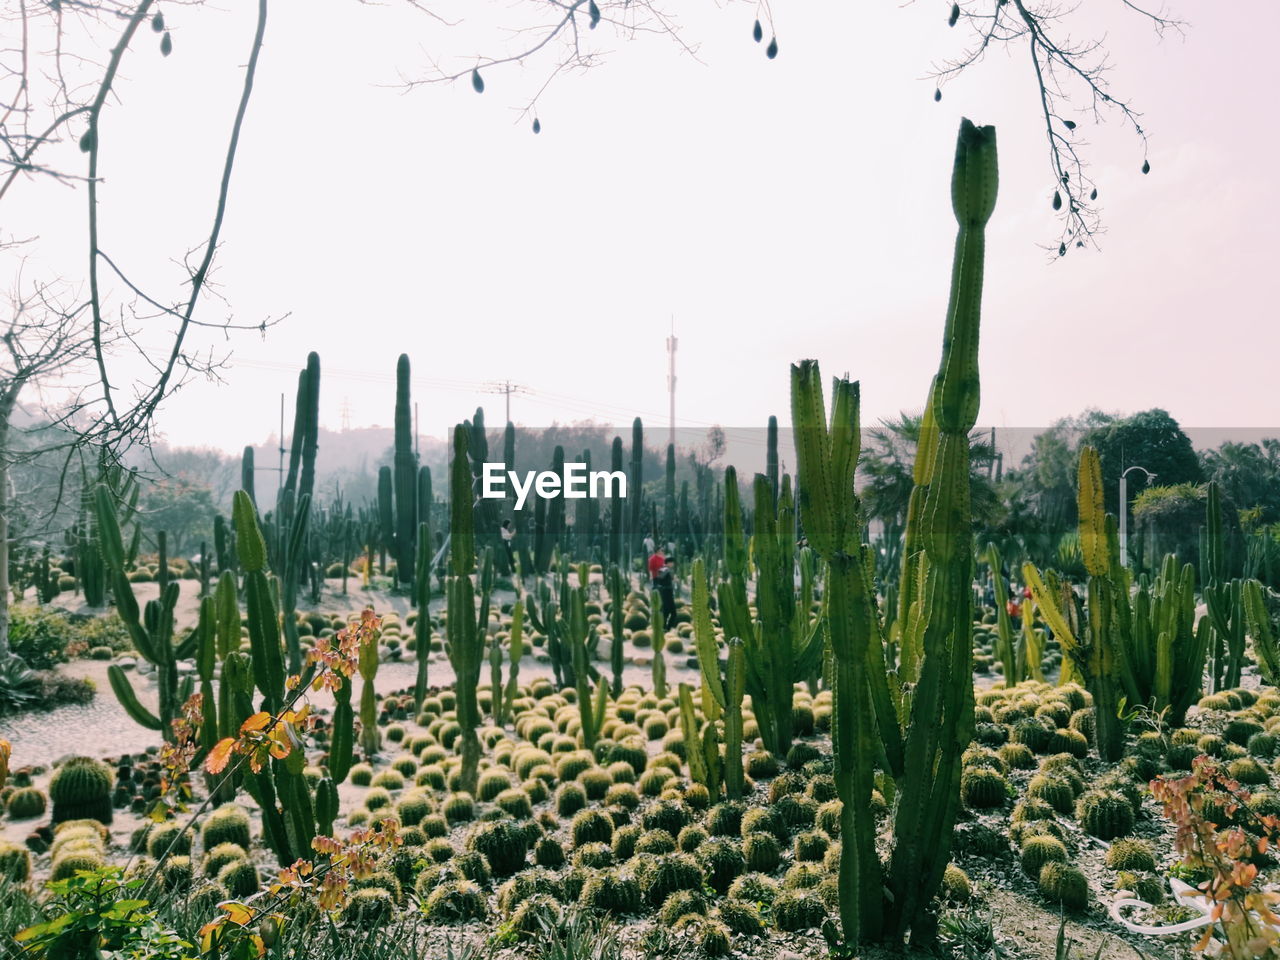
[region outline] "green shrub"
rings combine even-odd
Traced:
[[[69,644],[78,639],[77,632],[65,615],[50,608],[26,604],[14,604],[10,606],[9,639],[10,652],[18,657],[34,670],[47,670],[68,660],[66,650]]]

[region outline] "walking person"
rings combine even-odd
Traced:
[[[674,557],[667,557],[654,580],[654,586],[660,597],[664,633],[676,626],[675,581],[675,562]]]
[[[508,559],[508,564],[513,571],[516,567],[513,543],[515,532],[512,522],[509,518],[502,521],[500,531],[503,543]]]
[[[658,551],[655,547],[649,556],[647,562],[647,567],[650,579],[651,588],[656,587],[658,577],[665,564],[665,559],[662,553]]]

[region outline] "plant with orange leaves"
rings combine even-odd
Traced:
[[[1206,927],[1195,947],[1196,951],[1233,960],[1280,959],[1280,916],[1275,912],[1280,893],[1261,887],[1257,863],[1280,839],[1280,820],[1273,816],[1258,814],[1247,805],[1251,795],[1236,781],[1225,775],[1212,758],[1202,755],[1194,759],[1190,775],[1178,779],[1158,778],[1150,782],[1153,795],[1163,806],[1165,814],[1175,825],[1175,847],[1189,870],[1210,874],[1197,888],[1212,906],[1210,917],[1216,922]],[[1215,930],[1221,930],[1221,938],[1215,937]]]
[[[322,857],[319,863],[301,859],[279,871],[275,881],[258,894],[245,900],[229,900],[218,904],[221,915],[205,924],[200,931],[201,955],[219,960],[259,960],[277,942],[285,924],[289,922],[289,907],[293,913],[302,901],[311,899],[319,910],[332,914],[339,912],[346,906],[351,882],[372,876],[377,871],[381,857],[403,844],[395,820],[382,820],[370,827],[354,831],[345,839],[318,835],[312,842],[312,849]]]

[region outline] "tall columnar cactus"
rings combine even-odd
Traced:
[[[778,423],[776,415],[769,415],[766,432],[766,476],[774,493],[775,500],[779,489],[780,474],[779,469],[778,438]]]
[[[377,722],[377,699],[375,687],[375,678],[380,661],[378,644],[375,640],[362,646],[359,652],[358,665],[362,681],[360,700],[360,731],[361,749],[367,758],[376,755],[381,747],[381,736]]]
[[[691,573],[691,592],[694,634],[702,683],[703,712],[712,720],[723,717],[724,743],[723,778],[727,794],[731,800],[741,799],[744,783],[742,759],[743,725],[742,702],[746,692],[750,670],[747,645],[737,636],[727,639],[727,658],[723,680],[721,676],[717,642],[710,610],[709,590],[704,560],[699,556],[694,561]],[[788,710],[792,703],[787,699]],[[788,714],[788,725],[792,717]]]
[[[633,419],[632,432],[632,440],[628,489],[629,521],[628,541],[631,555],[640,555],[644,536],[643,512],[643,456],[644,452],[643,427],[641,418],[637,417]]]
[[[114,692],[131,719],[148,729],[161,731],[167,741],[174,737],[172,721],[180,715],[182,704],[191,692],[193,685],[190,680],[180,684],[176,661],[192,656],[197,642],[197,633],[175,643],[174,630],[174,612],[179,596],[179,583],[162,581],[159,598],[147,601],[141,611],[125,570],[126,557],[112,493],[104,486],[99,486],[95,493],[95,506],[104,562],[118,612],[140,656],[155,667],[158,690],[159,717],[152,713],[138,699],[128,676],[115,663],[108,668],[108,678]]]
[[[256,506],[255,485],[255,454],[254,449],[251,445],[247,445],[243,448],[241,463],[241,487],[249,497]]]
[[[585,607],[586,591],[584,587],[574,586],[568,591],[568,608],[565,613],[568,642],[571,650],[583,746],[588,749],[594,748],[604,722],[608,699],[608,686],[603,677],[598,678],[594,698],[590,684],[591,673],[589,658],[593,629],[588,621]]]
[[[468,451],[472,432],[465,424],[455,427],[451,480],[450,574],[446,583],[448,603],[446,625],[447,652],[455,673],[455,690],[457,717],[461,730],[458,740],[461,757],[460,789],[475,795],[481,747],[477,731],[480,720],[477,693],[489,617],[489,597],[492,586],[492,552],[486,550],[480,577],[480,601],[478,613],[472,578],[476,565],[472,476],[468,463]]]
[[[1248,624],[1248,632],[1252,639],[1254,653],[1260,672],[1267,683],[1273,686],[1280,685],[1280,648],[1265,597],[1263,585],[1257,579],[1249,579],[1242,584],[1242,600]]]
[[[782,479],[780,490],[776,490],[766,474],[757,474],[753,483],[755,528],[750,551],[755,562],[757,586],[755,615],[748,604],[749,562],[736,474],[731,466],[725,472],[724,529],[724,567],[727,575],[717,587],[718,606],[725,637],[742,639],[746,647],[746,685],[765,747],[779,757],[785,756],[792,741],[794,684],[809,677],[821,660],[824,638],[820,621],[810,624],[813,564],[799,563],[799,586],[797,591],[797,563],[794,531],[794,504],[789,476]]]
[[[1210,618],[1195,619],[1195,571],[1191,564],[1179,566],[1174,555],[1167,555],[1157,576],[1152,580],[1143,575],[1132,598],[1131,634],[1125,639],[1125,657],[1130,667],[1121,673],[1130,703],[1150,705],[1157,713],[1168,711],[1167,722],[1181,727],[1189,706],[1198,699],[1202,687],[1210,630]]]
[[[1245,617],[1242,598],[1242,582],[1239,578],[1227,579],[1226,542],[1224,531],[1220,487],[1215,481],[1207,485],[1206,508],[1206,524],[1203,531],[1201,551],[1202,591],[1212,630],[1212,674],[1215,690],[1239,686],[1245,657]]]
[[[714,721],[703,722],[699,721],[690,686],[682,682],[678,686],[679,717],[686,758],[691,780],[706,787],[713,803],[718,801],[723,776]]]
[[[387,558],[389,551],[394,558],[394,537],[395,533],[394,506],[394,484],[392,468],[383,465],[379,470],[377,484],[377,512],[380,570],[384,576],[387,571]]]
[[[664,485],[664,497],[662,533],[663,540],[674,542],[677,538],[676,464],[676,453],[674,443],[669,443],[666,447]]]
[[[650,629],[653,653],[651,668],[653,693],[659,700],[667,696],[667,690],[665,653],[666,639],[666,632],[659,593],[655,590],[650,593]]]
[[[608,561],[612,564],[622,563],[623,529],[623,503],[617,483],[611,484],[610,513],[610,525],[608,549]],[[618,473],[623,470],[623,443],[621,437],[615,437],[611,447],[611,472]]]
[[[1011,686],[1020,682],[1026,675],[1020,667],[1014,645],[1012,624],[1007,607],[1009,598],[1008,585],[1003,572],[1003,566],[999,551],[994,543],[988,543],[984,558],[989,566],[994,588],[997,620],[997,654],[1003,667],[1006,684]],[[1031,664],[1023,663],[1022,668],[1028,668]],[[1039,671],[1039,663],[1034,668]]]
[[[1105,513],[1099,455],[1094,448],[1086,446],[1081,449],[1078,476],[1078,504],[1080,544],[1088,579],[1087,622],[1083,630],[1073,629],[1038,570],[1029,562],[1024,565],[1024,577],[1042,614],[1094,697],[1097,750],[1103,759],[1114,762],[1122,758],[1124,743],[1124,724],[1120,717],[1120,700],[1126,689],[1134,690],[1133,669],[1127,655],[1127,640],[1132,629],[1128,571],[1120,565],[1114,516]]]
[[[985,226],[994,207],[997,177],[994,129],[961,123],[952,181],[952,204],[959,225],[941,362],[931,388],[916,466],[904,568],[912,582],[909,616],[902,618],[902,655],[898,673],[915,685],[894,702],[884,661],[879,619],[875,609],[870,547],[860,542],[864,519],[853,487],[859,449],[858,393],[855,384],[836,379],[830,428],[827,424],[817,364],[809,361],[792,368],[792,401],[801,484],[799,498],[805,534],[828,568],[826,592],[835,698],[833,718],[837,789],[841,799],[840,917],[845,939],[903,938],[909,929],[932,930],[928,914],[950,856],[951,836],[959,806],[960,757],[973,732],[971,580],[974,562],[969,497],[969,436],[978,412],[978,348]],[[878,729],[896,793],[892,850],[887,878],[882,878],[875,846],[875,823],[868,809]]]
[[[239,619],[233,579],[225,573],[215,597],[218,652],[225,651],[219,695],[219,727],[222,737],[233,736],[253,707],[250,697],[253,685],[261,694],[261,709],[279,717],[289,692],[279,623],[281,614],[277,591],[272,588],[267,569],[267,546],[252,502],[244,491],[236,491],[233,500],[233,515],[240,566],[245,575],[245,606],[251,653],[246,667],[243,656],[234,649],[239,643]],[[337,811],[337,784],[345,778],[350,767],[353,730],[349,683],[344,681],[336,691],[328,770],[313,792],[303,772],[305,760],[302,750],[294,748],[285,759],[272,759],[258,771],[243,776],[243,786],[262,811],[264,837],[283,867],[307,853],[317,832],[328,834]],[[298,679],[300,686],[308,685],[317,667],[312,663]]]
[[[401,354],[397,362],[394,422],[395,551],[397,566],[397,582],[403,585],[411,584],[414,580],[415,566],[414,538],[416,533],[418,497],[417,480],[418,466],[413,447],[413,419],[410,398],[410,362],[407,354]]]
[[[616,564],[611,564],[608,569],[606,580],[606,588],[610,599],[609,610],[611,634],[610,657],[612,677],[612,693],[615,699],[621,695],[623,686],[624,656],[624,602],[628,588],[624,574]]]
[[[417,617],[414,625],[415,651],[417,661],[415,685],[415,713],[420,712],[427,695],[429,662],[431,650],[430,586],[432,554],[432,541],[429,524],[423,521],[418,527],[414,583],[417,611]]]

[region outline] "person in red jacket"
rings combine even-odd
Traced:
[[[654,552],[649,557],[647,563],[651,584],[652,587],[666,564],[665,558],[661,552],[655,548]]]

